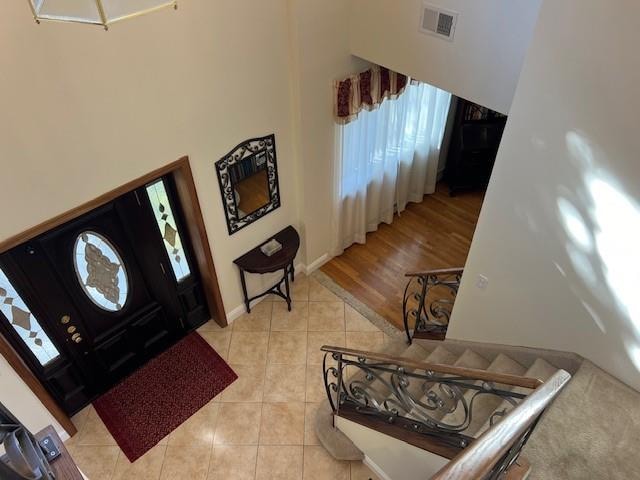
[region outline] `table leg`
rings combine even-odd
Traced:
[[[240,270],[241,274],[241,282],[244,298],[247,313],[251,313],[249,298],[248,300],[247,286],[246,288],[245,274],[244,270]]]
[[[288,311],[292,311],[290,310],[292,309],[291,304],[290,288],[289,281],[289,275],[287,271],[288,270],[285,266],[284,273],[285,287],[287,306],[288,304]]]
[[[294,263],[292,260],[291,265],[291,281],[294,282],[295,282],[295,270]]]

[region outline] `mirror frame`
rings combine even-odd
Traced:
[[[227,154],[215,163],[221,195],[226,217],[229,235],[233,234],[280,207],[279,181],[278,179],[275,134],[266,136],[250,139],[239,144]],[[256,155],[263,152],[267,153],[266,168],[270,202],[241,218],[238,217],[238,209],[230,176],[229,168],[235,164],[251,156]]]

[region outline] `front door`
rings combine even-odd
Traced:
[[[171,201],[171,183],[165,179],[128,193],[26,244],[14,249],[2,258],[0,265],[24,294],[59,354],[53,361],[41,369],[46,382],[69,412],[77,410],[209,318],[197,274],[194,270],[189,247],[181,231],[180,219],[175,203]]]
[[[56,303],[67,307],[58,320],[66,332],[74,353],[90,358],[93,367],[92,378],[99,379],[98,383],[110,384],[135,368],[182,334],[183,329],[178,316],[166,314],[172,310],[172,299],[166,290],[152,295],[152,278],[145,278],[137,259],[146,253],[145,249],[137,248],[126,232],[129,215],[118,212],[124,202],[120,200],[107,205],[43,238],[39,244],[55,270],[65,293],[62,297],[45,299],[46,304]]]

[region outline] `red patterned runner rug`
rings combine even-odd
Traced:
[[[93,405],[106,426],[131,463],[143,455],[237,379],[237,376],[229,366],[209,345],[201,336],[194,332],[149,362],[122,382],[94,401]]]

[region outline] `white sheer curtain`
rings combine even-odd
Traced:
[[[411,84],[398,99],[386,99],[377,110],[361,112],[357,119],[343,126],[338,126],[338,148],[334,173],[334,239],[333,254],[337,255],[354,243],[364,243],[367,232],[376,230],[379,223],[392,223],[394,211],[402,212],[408,202],[421,202],[425,194],[434,193],[438,166],[439,155],[451,98],[450,94],[427,84]]]

